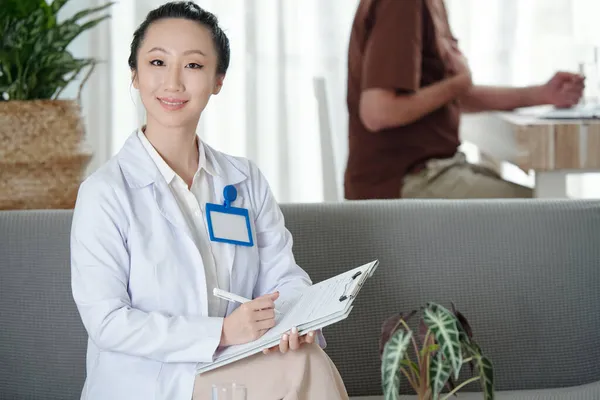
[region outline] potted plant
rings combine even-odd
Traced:
[[[101,6],[82,10],[60,22],[57,17],[58,13],[69,0],[3,0],[0,14],[0,209],[53,208],[73,208],[80,181],[92,154],[85,150],[85,134],[80,107],[80,94],[97,61],[89,58],[76,58],[67,49],[70,43],[83,32],[92,28],[110,16],[98,14],[113,4],[108,3]],[[57,100],[62,91],[79,77],[83,77],[77,99]]]
[[[472,330],[465,317],[452,306],[452,312],[437,303],[429,303],[422,310],[422,317],[419,322],[419,337],[418,341],[407,323],[418,311],[413,311],[407,315],[400,313],[389,318],[383,323],[380,344],[382,383],[385,400],[394,400],[399,398],[401,375],[408,381],[420,400],[447,400],[465,386],[474,382],[480,382],[484,400],[494,400],[494,378],[493,365],[473,339]],[[456,381],[463,366],[470,363],[472,377],[457,385]],[[442,396],[443,389],[447,387],[447,392]]]

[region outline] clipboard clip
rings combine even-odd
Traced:
[[[354,282],[354,280],[362,274],[362,271],[357,271],[352,277],[352,281],[346,284],[344,291],[344,292],[341,297],[340,295],[339,301],[341,302],[350,298],[354,297],[355,293],[355,290],[353,293],[347,294],[348,286],[348,284]],[[357,287],[359,286],[358,284]]]

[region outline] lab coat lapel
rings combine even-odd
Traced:
[[[193,241],[193,237],[189,225],[184,218],[182,211],[177,202],[171,190],[162,176],[156,180],[153,186],[153,192],[155,200],[160,211],[164,218],[166,218],[170,223],[183,232]]]
[[[127,140],[118,156],[119,161],[124,175],[130,187],[135,188],[141,188],[152,184],[153,195],[161,214],[176,228],[187,235],[190,240],[194,240],[193,239],[190,229],[176,200],[167,183],[137,136],[137,130]]]

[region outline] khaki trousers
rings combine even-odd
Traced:
[[[401,198],[430,198],[463,199],[486,198],[533,198],[533,189],[503,180],[495,167],[489,163],[478,165],[468,163],[464,154],[459,152],[453,158],[445,159],[435,159],[428,161],[424,169],[418,172],[406,176],[401,193]]]
[[[203,374],[196,377],[193,394],[193,400],[211,400],[212,383],[229,383],[233,382],[245,385],[247,389],[247,400],[347,400],[348,396],[343,382],[336,367],[323,350],[316,344],[302,346],[299,350],[284,353],[275,352],[265,355],[261,353]]]

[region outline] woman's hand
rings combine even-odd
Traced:
[[[279,297],[279,292],[265,295],[243,304],[232,313],[224,319],[220,345],[223,346],[228,346],[247,343],[256,340],[262,336],[275,325],[275,315],[274,311],[275,307],[274,301]]]
[[[278,346],[274,346],[268,349],[263,350],[263,354],[267,354],[278,349],[281,353],[285,353],[289,350],[296,350],[300,348],[304,344],[310,344],[314,343],[317,331],[310,331],[307,335],[299,336],[298,328],[294,327],[290,332],[283,335]]]

